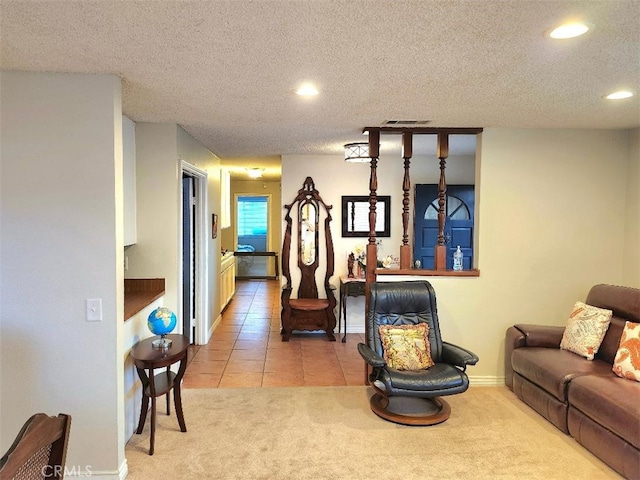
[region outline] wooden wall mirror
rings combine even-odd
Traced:
[[[369,237],[369,196],[342,196],[342,237]],[[376,211],[376,237],[390,237],[390,208],[391,196],[377,196]]]
[[[318,234],[318,211],[315,204],[310,199],[300,204],[299,223],[299,233],[298,237],[299,249],[299,257],[305,266],[313,265],[316,261],[318,250],[317,238]]]

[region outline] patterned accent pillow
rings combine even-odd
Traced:
[[[571,313],[561,341],[560,348],[571,351],[577,354],[585,357],[589,360],[593,360],[601,344],[609,325],[612,315],[612,311],[585,304],[581,302],[576,302]]]
[[[636,323],[627,321],[624,328],[620,341],[619,347],[617,351],[612,369],[614,373],[620,377],[640,382],[640,323]]]
[[[378,327],[383,349],[383,355],[388,367],[400,370],[419,370],[428,368],[434,365],[430,352],[430,344],[428,339],[429,327],[427,323],[419,323],[415,325],[382,325]]]

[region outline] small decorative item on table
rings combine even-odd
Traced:
[[[347,261],[348,269],[348,278],[354,278],[353,267],[354,269],[355,259],[354,255],[351,251],[348,256],[348,263]]]
[[[176,327],[177,319],[175,313],[165,307],[159,307],[150,313],[148,320],[148,327],[150,331],[156,335],[160,335],[161,338],[153,341],[151,345],[155,348],[161,348],[166,349],[170,347],[173,342],[169,339],[164,338]]]
[[[361,278],[365,276],[366,268],[366,250],[364,245],[358,244],[353,248],[351,255],[353,255],[355,261],[357,266],[357,277]]]

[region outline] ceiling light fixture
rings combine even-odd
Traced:
[[[297,89],[296,92],[297,95],[307,97],[315,96],[319,94],[319,91],[313,85],[309,84],[304,84]]]
[[[633,96],[634,95],[632,92],[628,91],[617,91],[605,96],[606,99],[612,100],[616,100],[629,98]]]
[[[572,22],[565,24],[561,25],[555,28],[548,33],[548,36],[554,39],[568,39],[577,37],[582,35],[588,32],[593,25],[583,22]]]
[[[361,163],[370,162],[369,151],[369,144],[365,142],[358,142],[354,143],[344,144],[345,152],[345,161],[352,163]]]
[[[249,177],[254,179],[261,178],[263,174],[264,169],[262,168],[247,168],[247,173]]]

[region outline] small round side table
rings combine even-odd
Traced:
[[[167,416],[170,414],[170,391],[174,389],[174,403],[178,422],[182,433],[187,431],[184,420],[181,399],[180,384],[186,369],[189,341],[185,336],[174,334],[165,336],[173,342],[169,348],[154,348],[151,343],[159,337],[153,337],[140,341],[133,346],[130,353],[143,387],[140,417],[136,433],[141,434],[146,421],[149,404],[151,398],[151,427],[149,455],[153,455],[154,451],[156,418],[156,397],[166,395]],[[178,373],[171,372],[170,366],[180,361]],[[166,371],[154,375],[154,369],[158,369],[166,366]]]

